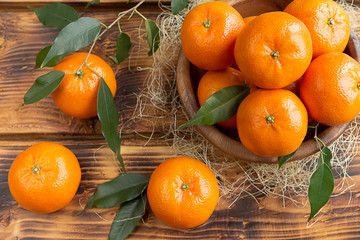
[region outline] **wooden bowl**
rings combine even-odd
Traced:
[[[196,125],[195,129],[210,142],[225,153],[235,157],[240,160],[261,163],[278,163],[277,157],[262,157],[254,154],[244,147],[239,140],[236,129],[231,132],[214,126],[204,125]],[[181,51],[178,59],[176,79],[178,92],[182,103],[189,117],[192,118],[199,109],[199,106],[196,95],[198,82],[205,71],[197,68],[189,62]],[[265,12],[276,11],[283,10],[292,0],[240,0],[227,2],[238,10],[243,17],[258,15]],[[309,129],[307,136],[296,153],[291,160],[301,159],[316,153],[319,149],[317,144],[313,137],[313,132]],[[326,145],[328,145],[335,141],[345,130],[349,124],[332,127],[320,126],[318,132],[319,138],[323,140]],[[350,39],[345,52],[355,59],[356,61],[360,62],[360,43],[354,32],[351,30]]]

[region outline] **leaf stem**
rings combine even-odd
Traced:
[[[122,17],[130,12],[138,11],[137,10],[137,8],[146,1],[144,0],[141,1],[133,7],[125,11],[119,13],[117,18],[108,26],[107,25],[106,29],[99,34],[98,35],[93,41],[92,45],[85,60],[84,61],[80,66],[78,69],[82,69],[80,68],[84,65],[92,51],[98,39],[100,39],[102,35],[115,25]]]
[[[117,22],[118,28],[120,33],[122,33],[122,31],[120,25],[120,21]]]
[[[102,77],[92,68],[85,62],[84,61],[85,66],[91,70],[93,72],[100,78]]]
[[[143,15],[136,9],[133,11],[136,13],[146,21],[148,19]]]
[[[109,27],[105,24],[101,22],[100,22],[102,26],[103,26],[107,29],[109,29]]]
[[[66,76],[67,75],[73,75],[77,73],[77,72],[68,73],[64,72]]]

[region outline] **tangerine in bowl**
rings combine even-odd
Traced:
[[[251,162],[264,163],[278,163],[278,156],[274,157],[266,157],[255,154],[247,149],[241,142],[238,136],[237,129],[230,129],[215,125],[194,125],[195,129],[205,138],[216,147],[225,153],[237,158],[237,159]],[[199,68],[190,62],[182,51],[180,51],[177,66],[176,82],[179,95],[183,106],[188,115],[189,119],[193,118],[200,108],[197,95],[197,90],[200,80],[207,71]],[[237,0],[228,2],[231,5],[238,11],[243,18],[251,16],[258,16],[264,13],[276,11],[282,11],[293,1],[289,0]],[[311,155],[319,151],[319,147],[314,137],[314,129],[308,128],[307,134],[291,160],[297,160]],[[349,126],[350,122],[344,124],[333,126],[319,125],[317,131],[317,136],[327,145],[329,145],[342,135],[345,130]],[[360,43],[357,37],[353,31],[349,29],[350,36],[344,52],[350,56],[358,62],[360,62]],[[250,23],[255,24],[253,19]],[[333,24],[333,20],[328,23]]]

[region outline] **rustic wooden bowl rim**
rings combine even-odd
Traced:
[[[228,136],[222,132],[215,126],[203,125],[195,125],[195,129],[205,138],[211,143],[225,153],[237,158],[237,159],[251,162],[262,163],[278,163],[278,157],[262,157],[254,154],[248,150],[238,141]],[[199,105],[191,82],[190,63],[186,58],[181,49],[178,59],[176,79],[178,92],[184,108],[190,119],[195,115],[199,108]],[[327,146],[334,142],[347,128],[350,123],[348,123],[343,125],[328,127],[325,130],[318,134],[318,136]],[[299,160],[311,155],[319,151],[319,147],[314,139],[312,138],[303,142],[298,150],[291,160]],[[358,39],[353,30],[352,29],[348,45],[346,50],[350,56],[352,56],[356,61],[360,62],[360,44]]]

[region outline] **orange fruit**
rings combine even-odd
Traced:
[[[313,60],[301,81],[300,88],[300,96],[312,118],[320,123],[331,126],[344,124],[356,117],[360,110],[360,64],[349,56],[343,53],[332,52],[330,53],[326,53]]]
[[[66,74],[58,88],[51,93],[54,103],[64,112],[74,117],[84,119],[94,117],[97,115],[97,95],[100,84],[100,78],[90,69],[85,65],[83,65],[80,72],[75,74]],[[87,65],[89,66],[102,77],[110,89],[113,96],[115,95],[116,89],[116,81],[115,76],[110,66],[103,60],[94,54],[91,54],[87,60]],[[63,58],[52,70],[58,70],[67,73],[75,73],[87,57],[87,53],[76,53]]]
[[[183,229],[196,227],[204,223],[211,215],[217,204],[219,196],[219,191],[216,177],[212,171],[202,162],[193,158],[187,157],[176,157],[167,160],[158,166],[152,174],[149,183],[147,193],[149,204],[154,214],[161,220],[167,224],[174,227]]]
[[[198,87],[197,92],[198,100],[201,107],[205,101],[212,95],[216,92],[226,87],[236,85],[244,85],[245,82],[248,86],[251,84],[246,83],[245,79],[242,73],[234,68],[229,67],[224,70],[214,71],[209,71],[201,78]],[[228,120],[221,122],[217,123],[218,126],[225,128],[236,129],[236,113],[233,117]],[[254,85],[252,89],[256,88]]]
[[[248,17],[247,17],[243,19],[245,23],[246,24],[250,22],[252,20],[256,18],[256,16],[250,16]]]
[[[13,162],[9,171],[8,178],[8,182],[11,194],[20,206],[26,209],[41,213],[48,213],[56,211],[66,206],[74,197],[80,183],[81,173],[79,163],[75,155],[67,148],[59,144],[50,142],[42,142],[29,147],[18,155]]]
[[[295,94],[288,90],[281,89],[269,90],[260,89],[247,96],[239,106],[237,116],[237,127],[240,140],[245,147],[252,152],[260,156],[269,157],[283,156],[294,152],[301,144],[307,132],[308,120],[308,115],[305,106]]]
[[[348,42],[350,34],[350,28],[349,17],[342,7],[332,0],[294,0],[283,10],[286,12],[296,17],[305,23],[311,35],[313,47],[313,58],[327,52],[337,51],[338,52],[343,52]]]
[[[299,79],[298,80],[283,88],[284,89],[292,91],[294,93],[299,96],[300,88],[301,78]]]
[[[287,13],[281,12],[269,12],[258,16],[247,24],[236,40],[234,52],[236,62],[240,70],[245,76],[250,81],[258,87],[268,89],[282,88],[297,80],[303,75],[310,63],[312,58],[312,47],[310,34],[306,27],[301,21]]]
[[[240,14],[231,6],[225,2],[217,1],[200,4],[194,8],[188,13],[183,22],[181,32],[181,42],[183,51],[188,60],[199,68],[209,70],[220,70],[232,65],[234,58],[233,53],[235,41],[237,36],[245,24]]]

